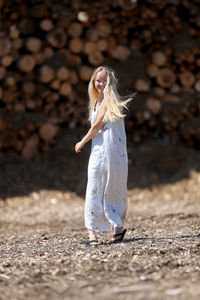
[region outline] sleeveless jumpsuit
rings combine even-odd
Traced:
[[[116,227],[123,227],[124,220],[126,215],[127,207],[127,183],[128,163],[126,145],[126,136],[124,123],[124,119],[122,118],[113,122],[107,121],[101,130],[92,140],[91,151],[88,166],[88,179],[86,192],[85,211],[85,222],[86,228],[94,231],[101,232],[106,231],[109,225]],[[91,124],[95,122],[102,103],[97,110],[93,109]]]

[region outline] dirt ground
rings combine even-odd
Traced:
[[[200,299],[200,162],[199,151],[185,148],[180,146],[171,146],[163,142],[151,142],[140,146],[128,145],[130,163],[129,167],[128,194],[129,207],[126,220],[127,233],[123,242],[119,244],[110,245],[108,241],[112,233],[110,228],[108,232],[98,235],[105,243],[99,246],[88,246],[87,241],[87,233],[84,226],[83,215],[88,153],[89,147],[78,156],[73,153],[73,145],[68,145],[68,138],[66,134],[64,145],[59,142],[55,149],[31,161],[9,154],[0,157],[1,178],[0,185],[0,299],[49,299],[128,299]]]

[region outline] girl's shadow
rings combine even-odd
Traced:
[[[122,242],[124,243],[128,243],[138,241],[144,241],[142,242],[146,241],[159,242],[159,241],[161,242],[169,240],[185,240],[195,238],[200,238],[200,233],[196,235],[189,235],[173,237],[166,237],[156,238],[152,237],[152,238],[145,237],[129,238],[130,239],[125,238]]]

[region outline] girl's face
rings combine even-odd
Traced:
[[[104,95],[103,94],[104,89],[107,83],[107,72],[104,70],[102,70],[98,72],[95,77],[94,84],[95,87],[99,95],[100,96]]]

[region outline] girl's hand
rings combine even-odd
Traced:
[[[75,147],[75,152],[77,153],[81,152],[81,150],[83,146],[81,142],[80,142],[76,144]]]

